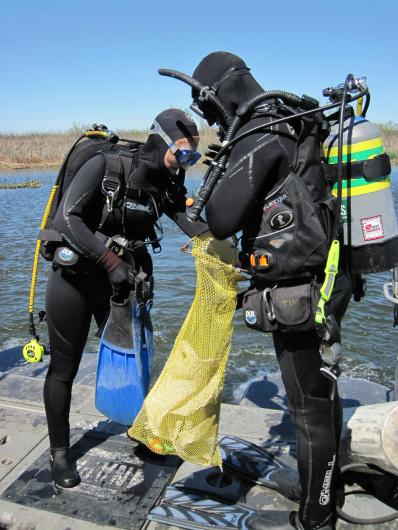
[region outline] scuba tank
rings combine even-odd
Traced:
[[[353,274],[372,273],[389,270],[398,264],[398,231],[390,179],[391,168],[389,156],[385,152],[380,130],[362,115],[355,117],[351,107],[349,116],[344,120],[343,149],[343,178],[341,212],[344,234],[344,248],[348,268]],[[338,129],[340,124],[332,124],[329,136],[324,142],[323,147],[328,177],[333,183],[333,195],[337,196]]]
[[[91,128],[87,129],[73,144],[67,154],[59,170],[55,183],[52,188],[42,219],[34,253],[28,309],[29,317],[29,332],[31,339],[22,349],[23,356],[26,361],[32,363],[42,361],[43,355],[48,353],[44,345],[40,343],[40,339],[37,333],[34,318],[34,306],[39,256],[41,255],[47,260],[53,260],[56,249],[63,240],[61,236],[51,227],[63,195],[79,169],[87,160],[99,152],[112,150],[118,142],[128,143],[128,147],[118,146],[118,150],[135,150],[143,143],[141,141],[121,139],[104,125],[93,124]],[[113,197],[117,190],[113,181],[109,194]],[[45,320],[45,312],[39,311],[39,322]],[[104,187],[107,177],[106,175],[102,184],[103,193],[108,194],[108,189]],[[73,253],[69,252],[67,260],[73,259]]]
[[[34,304],[38,267],[39,255],[41,254],[44,258],[49,260],[53,258],[53,253],[49,253],[46,249],[46,239],[42,234],[50,229],[54,217],[61,199],[61,190],[63,182],[65,178],[65,173],[70,156],[75,149],[78,143],[85,138],[105,139],[108,143],[115,143],[120,139],[104,126],[99,126],[94,124],[92,128],[84,132],[73,144],[65,158],[57,176],[56,181],[51,190],[45,210],[42,219],[40,227],[40,232],[36,242],[32,271],[28,310],[29,316],[29,333],[32,339],[23,346],[22,353],[25,360],[30,363],[41,362],[44,355],[48,353],[44,345],[40,343],[39,335],[36,332],[36,328],[34,320]],[[39,313],[39,321],[45,320],[45,311]]]

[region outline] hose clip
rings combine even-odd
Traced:
[[[323,326],[323,335],[321,341],[319,352],[322,360],[322,364],[320,368],[320,372],[329,379],[335,382],[341,374],[341,370],[339,364],[341,357],[341,337],[340,328],[334,316],[329,314],[325,319]]]

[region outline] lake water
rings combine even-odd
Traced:
[[[42,181],[42,187],[35,189],[0,190],[0,238],[2,242],[0,254],[0,350],[18,346],[29,340],[28,325],[28,300],[35,241],[43,212],[56,171],[51,170],[21,170],[0,172],[0,183],[5,181],[14,182],[36,179]],[[390,280],[391,273],[368,275],[368,289],[366,298],[359,303],[352,302],[343,322],[343,370],[348,375],[365,378],[392,387],[398,350],[397,339],[398,328],[392,328],[392,306],[384,298],[382,290],[384,283]],[[153,315],[156,355],[156,371],[160,370],[171,349],[176,336],[192,300],[195,287],[194,259],[178,250],[188,240],[168,218],[163,221],[164,237],[162,244],[162,253],[154,256],[156,291]],[[234,336],[227,371],[223,399],[227,402],[237,402],[249,380],[266,373],[278,371],[270,336],[247,329],[243,322],[241,312],[237,312],[235,319]],[[40,258],[40,264],[36,292],[35,312],[44,309],[44,297],[49,264]],[[187,186],[191,191],[197,188],[201,174],[191,173],[188,177]],[[93,325],[86,349],[91,352],[99,347]],[[398,168],[394,168],[392,177],[395,202],[398,206]],[[46,325],[42,324],[37,328],[42,340],[46,342]]]

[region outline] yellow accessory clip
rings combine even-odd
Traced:
[[[37,339],[33,339],[23,347],[23,356],[26,361],[32,363],[38,362],[42,361],[43,355],[45,354],[45,350],[44,346],[39,343]]]
[[[91,130],[89,130],[84,133],[86,137],[91,138],[93,137],[106,138],[110,136],[109,131]]]
[[[321,296],[317,306],[315,320],[317,324],[323,324],[325,321],[325,303],[329,301],[334,287],[336,275],[338,270],[340,251],[340,242],[337,240],[333,240],[330,247],[325,269],[325,278],[320,291]]]

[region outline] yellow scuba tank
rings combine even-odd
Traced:
[[[343,183],[341,211],[344,230],[344,242],[347,264],[352,274],[371,273],[389,270],[398,264],[398,229],[390,181],[391,166],[389,158],[385,151],[381,134],[378,128],[363,116],[356,116],[352,114],[344,122],[343,149]],[[332,194],[337,195],[338,131],[338,123],[331,127],[331,131],[323,146],[327,177],[334,182]]]

